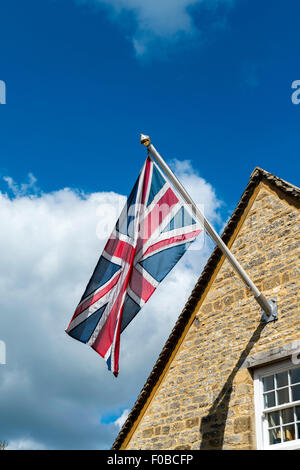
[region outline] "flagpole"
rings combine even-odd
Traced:
[[[152,144],[149,136],[141,135],[141,144],[147,147],[150,155],[166,175],[186,203],[192,207],[195,216],[204,227],[207,232],[215,242],[247,287],[252,293],[255,299],[262,309],[262,321],[267,322],[277,320],[278,318],[276,301],[272,298],[269,302],[259,290],[245,271],[222,240],[209,222],[196,205],[181,183]]]

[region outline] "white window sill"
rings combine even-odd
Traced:
[[[266,447],[262,450],[300,450],[300,439],[297,440],[288,442],[277,444],[271,445],[267,447]]]

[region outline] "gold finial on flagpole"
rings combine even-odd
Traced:
[[[147,147],[150,145],[151,141],[149,136],[142,134],[140,134],[141,142],[141,144]]]

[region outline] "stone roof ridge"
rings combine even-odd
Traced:
[[[255,177],[259,177],[268,181],[272,184],[273,183],[274,184],[280,189],[288,193],[293,193],[296,197],[300,195],[300,188],[293,184],[284,180],[265,170],[259,167],[256,167],[250,176],[250,180]]]

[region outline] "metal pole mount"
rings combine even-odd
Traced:
[[[272,298],[268,301],[267,301],[271,309],[271,313],[270,316],[267,315],[264,308],[262,306],[261,315],[261,322],[264,323],[268,323],[279,320],[278,319],[278,309],[277,300],[274,298]],[[259,298],[256,298],[257,302],[260,303],[259,300]]]

